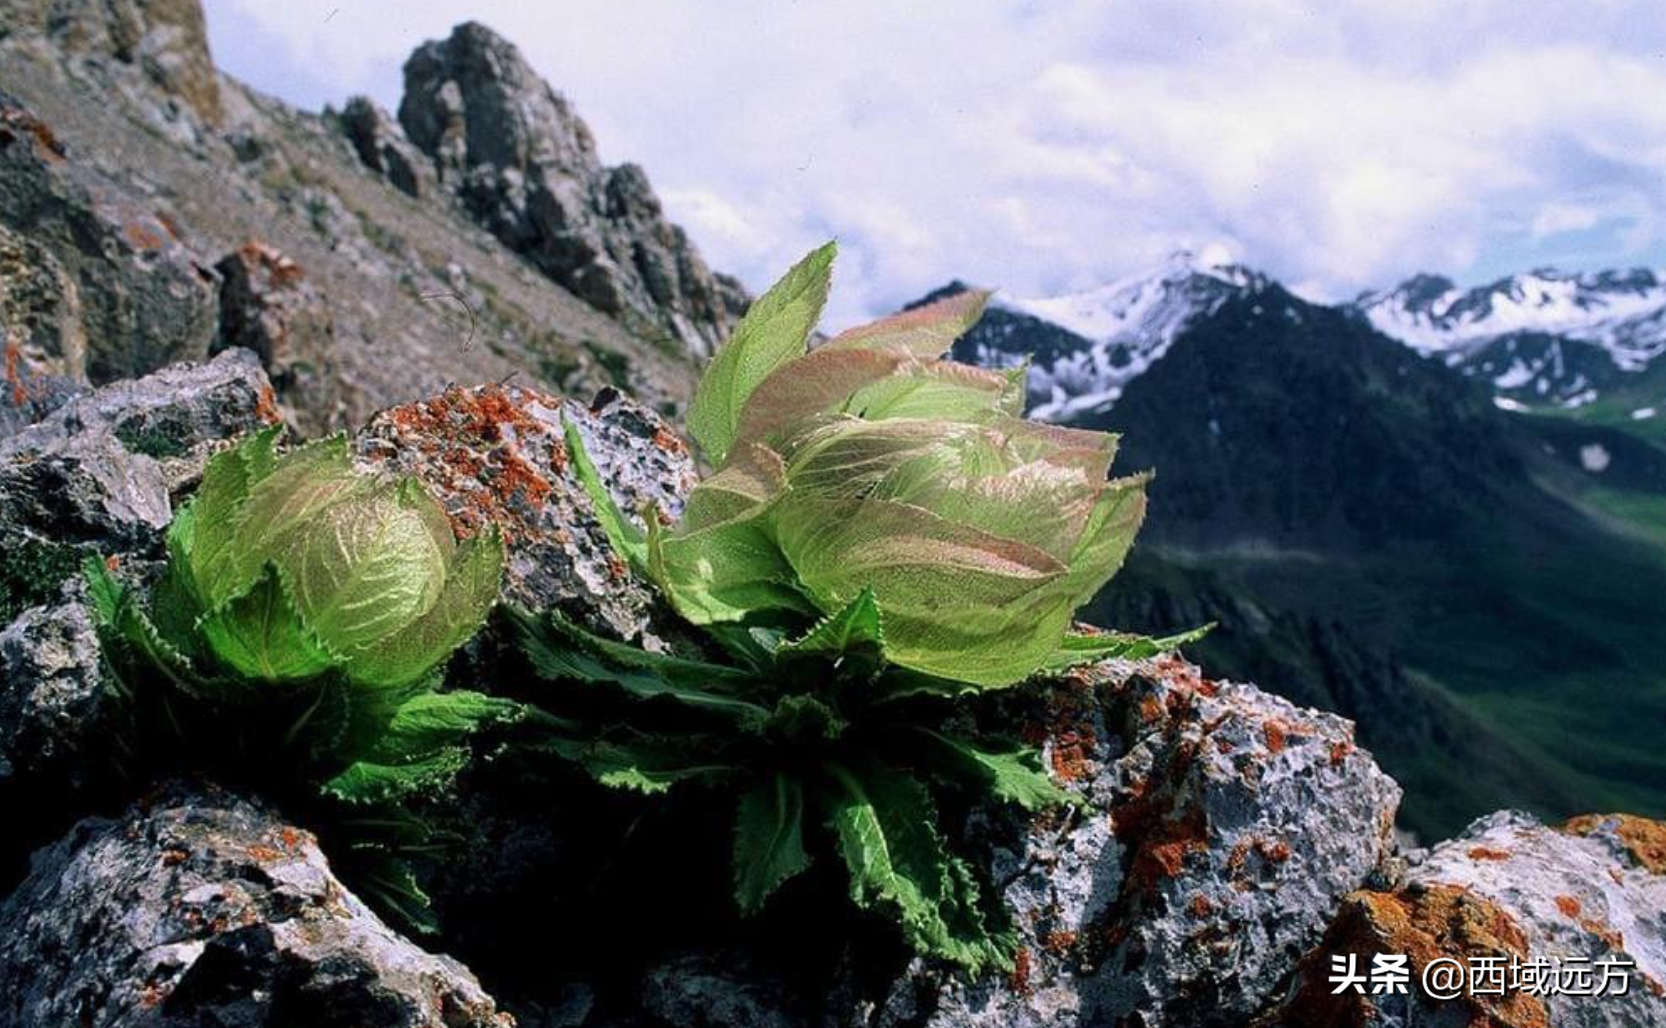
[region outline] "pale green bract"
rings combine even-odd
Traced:
[[[1023,421],[1024,368],[994,372],[941,359],[952,342],[979,319],[989,294],[969,291],[845,333],[812,350],[808,341],[828,287],[833,255],[832,243],[812,253],[760,299],[701,380],[688,422],[716,472],[696,486],[681,520],[668,532],[651,523],[644,567],[685,617],[699,625],[735,621],[763,610],[834,613],[869,588],[886,614],[888,658],[907,668],[982,686],[1009,685],[1055,663],[1074,614],[1120,568],[1144,516],[1146,476],[1109,479],[1117,437]]]
[[[891,916],[914,948],[977,973],[1014,967],[1018,935],[939,822],[937,797],[967,790],[1033,812],[1081,801],[1051,779],[1041,753],[965,716],[975,695],[1103,659],[1143,659],[1195,639],[1201,632],[1161,639],[1072,629],[1073,613],[1119,569],[1145,514],[1145,476],[1110,479],[1116,437],[1023,421],[1026,368],[990,372],[941,358],[981,316],[988,294],[969,291],[810,345],[816,315],[827,297],[832,244],[813,252],[756,303],[700,382],[687,422],[713,470],[693,489],[677,522],[668,529],[653,509],[637,521],[618,509],[571,425],[566,436],[574,467],[612,546],[709,637],[708,660],[656,653],[600,637],[561,616],[514,612],[526,654],[542,678],[605,688],[626,698],[627,708],[593,723],[587,738],[555,737],[546,745],[611,786],[656,794],[693,779],[735,794],[734,895],[742,912],[755,912],[829,849],[844,864],[852,903]]]
[[[310,679],[331,671],[367,686],[400,687],[422,679],[478,629],[497,596],[503,560],[503,545],[492,531],[458,544],[443,508],[414,480],[385,480],[353,469],[345,437],[325,438],[278,457],[274,429],[261,432],[210,460],[197,495],[169,527],[171,599],[192,604],[194,625],[210,658],[246,680],[274,683]]]

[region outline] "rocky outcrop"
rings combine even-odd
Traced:
[[[204,259],[183,240],[167,216],[92,167],[73,159],[45,122],[0,93],[0,225],[52,258],[35,266],[46,282],[39,305],[56,311],[35,341],[57,363],[51,370],[71,378],[101,382],[146,373],[173,361],[205,357],[217,326],[217,278]],[[64,321],[80,311],[80,330]]]
[[[312,834],[286,823],[269,809],[218,791],[174,788],[135,806],[115,820],[89,819],[37,857],[30,878],[0,907],[0,1028],[82,1025],[164,1028],[290,1026],[317,1028],[507,1028],[512,1025],[459,963],[425,952],[392,931],[338,882]]]
[[[196,478],[216,444],[276,420],[271,389],[253,353],[233,349],[201,365],[176,365],[138,381],[116,383],[69,401],[41,422],[0,441],[0,615],[13,615],[26,606],[47,601],[87,556],[149,555],[159,549],[161,531],[173,517],[172,494]]]
[[[335,325],[328,301],[295,261],[259,240],[250,240],[215,266],[220,276],[220,332],[215,348],[242,347],[258,355],[274,387],[286,420],[304,435],[315,436],[343,426],[343,407],[335,361]]]
[[[359,96],[350,99],[337,116],[341,129],[366,167],[386,177],[394,186],[414,199],[430,196],[436,183],[434,168],[430,160],[409,141],[401,125],[370,98]]]
[[[80,761],[89,740],[101,738],[110,726],[109,683],[105,678],[93,618],[78,585],[69,584],[59,603],[27,609],[0,633],[0,783],[17,778],[63,778],[71,789],[80,784]]]
[[[608,389],[587,406],[517,385],[488,385],[464,389],[381,412],[356,438],[356,449],[365,463],[421,478],[444,504],[461,534],[468,535],[494,524],[504,535],[509,555],[504,587],[505,599],[538,612],[556,607],[602,631],[626,639],[642,639],[658,607],[649,589],[612,550],[578,479],[565,439],[565,425],[571,422],[585,442],[585,449],[622,510],[634,512],[651,503],[673,517],[696,479],[687,446],[656,414]]]
[[[598,310],[631,323],[656,326],[696,353],[707,356],[726,337],[744,301],[732,281],[712,275],[682,229],[668,222],[641,169],[633,165],[603,168],[591,133],[566,100],[535,74],[514,46],[477,22],[459,25],[447,40],[425,43],[407,60],[399,119],[412,143],[431,157],[443,183],[455,191],[474,218],[505,243]]]
[[[1623,815],[1588,815],[1551,829],[1528,814],[1506,811],[1477,820],[1464,834],[1419,856],[1397,890],[1360,892],[1347,897],[1321,943],[1303,962],[1281,1009],[1265,1023],[1298,1028],[1384,1028],[1402,1025],[1485,1025],[1500,1028],[1613,1028],[1666,1023],[1666,824]],[[1333,960],[1355,957],[1364,972],[1377,954],[1407,954],[1411,979],[1404,993],[1375,994],[1335,986]],[[1425,970],[1441,961],[1463,970],[1454,995],[1433,997],[1423,987]]]
[[[1251,686],[1206,680],[1192,664],[1174,658],[1136,666],[1110,666],[1066,679],[1047,693],[1045,705],[1022,716],[1033,738],[1043,739],[1056,775],[1074,784],[1091,802],[1079,816],[1041,822],[997,850],[991,867],[1024,940],[1017,971],[1009,981],[912,983],[893,997],[891,1024],[1032,1028],[1124,1024],[1191,1026],[1242,1024],[1261,1007],[1301,954],[1318,939],[1341,896],[1379,879],[1391,852],[1391,829],[1400,791],[1353,742],[1353,725],[1335,716],[1296,708]]]
[[[204,15],[198,0],[0,0],[0,29],[38,33],[66,52],[112,58],[140,69],[152,84],[209,123],[217,121],[222,110],[218,76],[210,57]]]

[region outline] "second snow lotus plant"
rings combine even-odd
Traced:
[[[344,436],[321,440],[280,455],[275,427],[255,434],[210,460],[194,498],[178,512],[167,533],[169,565],[146,605],[98,560],[87,568],[105,635],[194,700],[220,709],[267,710],[288,697],[302,714],[287,734],[308,741],[308,757],[322,772],[335,771],[325,787],[343,799],[391,799],[442,778],[461,764],[460,738],[484,721],[514,716],[514,704],[475,693],[437,691],[440,665],[479,628],[497,598],[503,561],[503,544],[490,532],[459,543],[440,504],[416,480],[387,478],[355,469]]]
[[[1024,369],[989,371],[942,359],[954,340],[979,320],[988,294],[968,292],[841,334],[814,348],[809,343],[828,294],[834,246],[810,253],[754,305],[704,373],[688,415],[688,428],[711,468],[670,528],[651,509],[638,521],[617,510],[571,429],[568,445],[615,548],[713,641],[710,661],[670,658],[600,639],[559,618],[520,618],[533,662],[547,677],[613,686],[642,702],[682,709],[682,722],[597,736],[563,749],[608,783],[655,791],[687,778],[717,783],[737,794],[734,866],[737,901],[750,911],[809,864],[819,831],[847,866],[853,901],[892,913],[915,948],[974,969],[1011,965],[1013,939],[936,822],[938,793],[969,788],[1033,809],[1066,801],[1032,749],[972,731],[958,712],[969,700],[1048,671],[1108,656],[1151,653],[1181,641],[1074,633],[1072,616],[1121,566],[1145,512],[1144,477],[1109,478],[1117,437],[1024,421]]]

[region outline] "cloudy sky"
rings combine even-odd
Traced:
[[[221,66],[262,89],[311,110],[359,91],[396,108],[402,60],[414,46],[471,17],[507,35],[590,122],[607,162],[638,161],[713,264],[761,288],[805,249],[830,236],[842,243],[836,320],[890,308],[955,276],[1031,297],[1090,287],[1149,266],[1176,248],[1232,256],[1319,298],[1343,298],[1426,269],[1472,283],[1545,263],[1574,268],[1666,263],[1666,20],[1652,1],[1404,0],[1349,4],[1232,0],[1205,3],[1111,0],[707,0],[400,0],[206,0],[212,44]]]

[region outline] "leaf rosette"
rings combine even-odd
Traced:
[[[736,901],[748,913],[809,866],[817,839],[845,863],[853,903],[891,914],[915,948],[973,970],[1011,966],[1016,936],[938,822],[939,795],[967,790],[1033,811],[1074,801],[1048,774],[1037,750],[974,727],[965,701],[1048,672],[1112,657],[1139,659],[1188,643],[1196,633],[1164,639],[1072,630],[1074,612],[1119,570],[1145,513],[1145,476],[1111,478],[1117,437],[1022,420],[1026,368],[995,372],[943,360],[952,343],[980,318],[989,294],[966,292],[809,345],[830,285],[832,244],[811,253],[755,303],[707,369],[688,414],[688,428],[714,470],[693,489],[678,522],[666,528],[656,510],[636,520],[618,510],[571,424],[566,437],[575,467],[611,543],[711,640],[711,659],[667,655],[600,638],[561,617],[516,613],[533,667],[545,678],[609,687],[637,706],[548,744],[606,784],[655,793],[687,780],[718,784],[737,795],[733,861]]]

